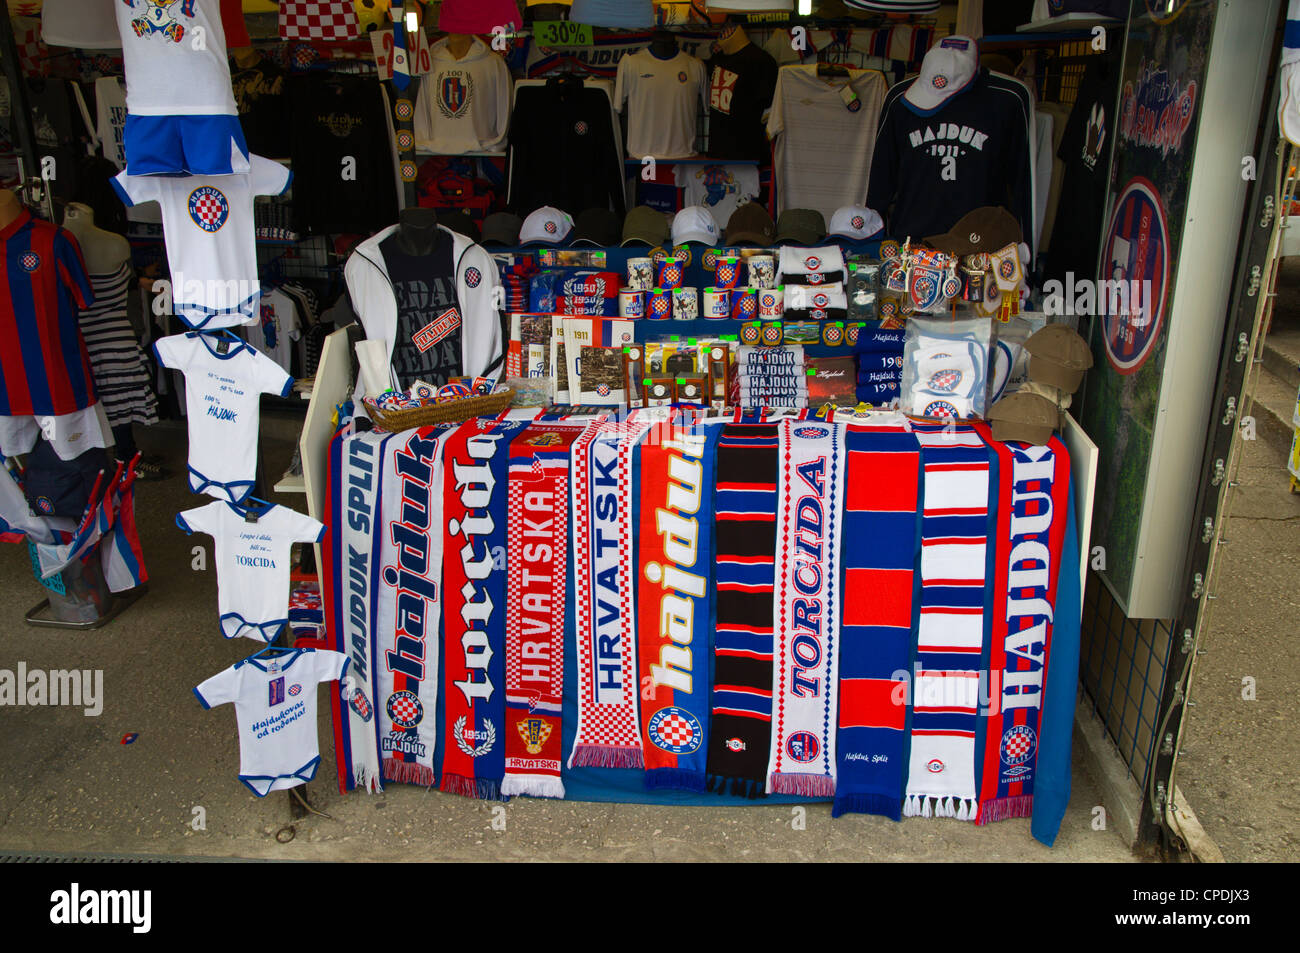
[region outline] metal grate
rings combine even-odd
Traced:
[[[0,851],[0,864],[39,864],[66,863],[85,864],[106,862],[140,864],[183,863],[220,863],[224,862],[239,863],[272,862],[263,860],[232,857],[214,857],[190,855],[158,854],[64,853],[41,851]]]
[[[1089,574],[1085,594],[1081,634],[1081,678],[1087,698],[1115,744],[1126,767],[1141,789],[1145,791],[1154,757],[1161,697],[1173,642],[1173,630],[1168,620],[1129,619],[1095,571]]]

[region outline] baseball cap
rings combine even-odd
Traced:
[[[484,221],[481,229],[482,237],[480,243],[484,245],[495,244],[510,246],[515,246],[519,244],[519,237],[523,222],[518,216],[508,212],[498,212],[488,216]]]
[[[903,95],[906,101],[922,113],[934,112],[955,95],[967,88],[976,78],[979,68],[977,43],[972,37],[955,35],[943,38],[926,53],[918,75]]]
[[[776,235],[775,240],[776,244],[788,243],[797,245],[810,246],[820,243],[827,235],[825,219],[819,211],[808,209],[788,209],[780,213],[776,223]]]
[[[534,244],[561,245],[565,244],[574,226],[572,217],[567,213],[553,207],[547,206],[538,209],[529,214],[523,222],[520,230],[519,241],[521,245]]]
[[[992,425],[992,434],[995,440],[1002,441],[1014,440],[1044,446],[1061,423],[1060,410],[1053,401],[1039,394],[1021,391],[1004,397],[995,403],[989,411],[988,418]]]
[[[748,202],[735,210],[728,221],[725,232],[725,242],[729,245],[750,244],[769,248],[774,242],[775,226],[771,217],[763,207],[756,202]]]
[[[834,212],[830,221],[829,236],[846,238],[856,241],[864,241],[879,235],[883,230],[883,222],[880,215],[873,210],[862,206],[844,206]]]
[[[617,214],[607,208],[591,208],[580,212],[575,221],[572,245],[585,244],[605,247],[618,245],[620,232],[620,220]]]
[[[1047,325],[1030,335],[1023,346],[1030,355],[1028,375],[1032,381],[1046,384],[1059,388],[1064,394],[1073,394],[1080,384],[1085,371],[1093,365],[1093,356],[1087,344],[1079,334],[1064,324]]]
[[[938,250],[950,254],[961,256],[982,252],[993,252],[1022,241],[1022,233],[1019,223],[1005,208],[987,206],[972,210],[961,217],[947,233],[926,237],[923,242]]]
[[[623,224],[621,245],[640,244],[659,247],[670,241],[670,230],[666,214],[645,204],[630,210]]]
[[[439,224],[444,226],[450,230],[466,237],[476,243],[480,241],[480,231],[477,225],[465,210],[457,209],[441,213],[439,217]]]
[[[674,247],[696,241],[716,248],[721,239],[721,230],[710,211],[702,206],[691,206],[680,210],[674,218],[671,229],[671,239]]]

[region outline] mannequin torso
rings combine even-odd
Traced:
[[[97,227],[94,222],[94,212],[88,206],[78,203],[70,203],[65,212],[64,227],[75,236],[81,249],[88,273],[92,275],[106,275],[116,273],[123,263],[129,261],[131,256],[130,245],[124,237]]]

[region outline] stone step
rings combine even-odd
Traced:
[[[1296,401],[1297,385],[1288,382],[1273,372],[1267,362],[1260,368],[1254,391],[1251,415],[1255,418],[1257,439],[1265,441],[1277,452],[1279,465],[1284,470],[1291,445],[1293,432],[1292,420]]]

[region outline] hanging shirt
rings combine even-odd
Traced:
[[[828,222],[841,206],[871,204],[865,201],[870,174],[878,120],[886,89],[885,77],[880,72],[850,69],[848,77],[820,77],[816,65],[781,67],[766,131],[776,144],[775,171],[779,212],[793,208],[818,210]]]
[[[235,63],[232,70],[232,84],[242,127],[249,150],[260,155],[276,158],[287,158],[290,153],[290,117],[285,87],[287,74],[285,70],[266,57],[262,57],[249,68],[241,68]]]
[[[474,152],[496,151],[503,147],[510,115],[511,79],[505,60],[475,36],[465,56],[459,59],[452,55],[446,38],[431,46],[432,69],[421,79],[413,124],[417,152],[440,155],[457,155]]]
[[[280,289],[264,290],[260,299],[257,322],[240,329],[246,339],[286,372],[292,374],[295,346],[302,336],[298,310],[292,298]]]
[[[267,357],[245,343],[193,332],[165,337],[155,342],[154,351],[160,363],[185,374],[185,393],[189,435],[189,470],[191,491],[238,503],[251,491],[255,481],[261,393],[289,396],[294,380]]]
[[[129,113],[136,116],[237,115],[227,60],[225,35],[218,0],[174,0],[168,4],[151,0],[113,0],[124,59]],[[201,30],[204,41],[199,49],[193,41]]]
[[[651,156],[658,160],[689,157],[695,154],[696,120],[701,104],[708,106],[704,64],[699,59],[681,51],[668,60],[660,59],[645,49],[623,57],[619,62],[616,81],[615,102],[621,109],[626,105],[628,116],[628,155],[635,158]]]
[[[760,192],[759,170],[755,166],[723,164],[708,165],[678,164],[675,169],[676,185],[684,190],[683,207],[700,206],[707,208],[718,223],[725,224],[738,207],[757,198]]]
[[[438,229],[433,251],[430,255],[415,256],[407,254],[398,244],[399,236],[396,232],[379,245],[396,298],[397,319],[391,363],[400,387],[408,387],[417,379],[439,386],[462,374],[462,314],[456,288],[452,237],[442,229]]]
[[[235,705],[240,746],[240,780],[259,797],[311,781],[315,777],[320,761],[317,734],[317,683],[345,678],[350,660],[340,652],[305,648],[263,659],[255,656],[241,661],[197,686],[193,691],[205,709],[228,703]]]
[[[707,155],[718,158],[751,159],[767,164],[770,158],[770,151],[763,124],[763,114],[772,103],[778,72],[777,63],[772,56],[751,42],[733,53],[717,52],[707,61],[709,130]]]
[[[0,232],[4,268],[0,275],[0,415],[64,415],[91,407],[96,399],[89,356],[78,325],[78,311],[94,300],[78,245],[69,232],[50,223],[36,220],[25,210]]]
[[[174,313],[192,327],[210,330],[250,323],[257,319],[257,302],[260,294],[254,228],[254,196],[283,194],[293,178],[286,166],[253,154],[248,173],[211,176],[132,176],[127,169],[114,178],[114,186],[127,206],[156,200],[161,207],[172,289]]]
[[[294,542],[317,543],[323,539],[326,528],[317,520],[288,508],[273,504],[257,513],[257,521],[251,522],[244,517],[247,511],[228,502],[215,501],[176,515],[177,525],[187,533],[201,532],[213,537],[218,586],[219,625],[223,636],[228,639],[241,636],[263,642],[273,641],[288,622],[291,547]]]
[[[651,0],[573,0],[569,20],[573,22],[611,28],[644,29],[654,26],[654,12]]]
[[[126,165],[124,130],[127,110],[126,103],[125,87],[118,77],[107,76],[97,79],[94,86],[96,103],[96,134],[101,143],[104,157],[120,169],[124,169]]]

